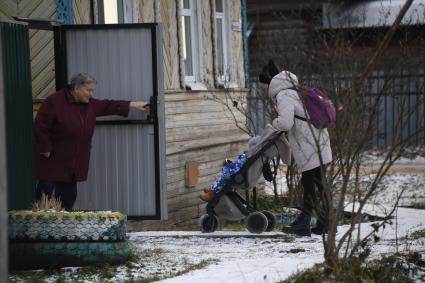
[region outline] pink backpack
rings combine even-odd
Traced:
[[[300,98],[304,103],[305,108],[308,114],[309,118],[308,120],[304,117],[299,116],[295,114],[295,118],[305,121],[310,122],[315,128],[320,129],[328,128],[335,122],[336,118],[336,110],[333,103],[330,99],[326,98],[320,90],[316,88],[300,87],[302,88],[292,88],[300,94]]]

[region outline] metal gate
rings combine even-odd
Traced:
[[[29,43],[28,27],[26,25],[14,23],[0,23],[0,52],[3,68],[1,72],[0,86],[2,96],[0,99],[4,99],[4,107],[5,113],[7,168],[8,210],[25,209],[30,209],[35,196],[34,192],[35,184],[35,174],[33,156],[34,156],[33,143],[33,121],[31,79],[30,66]]]
[[[85,72],[94,76],[98,82],[94,97],[102,99],[121,99],[134,101],[151,100],[150,112],[131,110],[128,117],[111,116],[98,118],[93,140],[88,181],[78,184],[78,196],[75,209],[84,210],[118,210],[130,216],[145,219],[165,219],[167,214],[165,155],[165,136],[162,57],[162,41],[161,27],[157,24],[120,24],[116,25],[73,25],[57,27],[54,31],[55,49],[56,81],[57,88],[63,88],[75,73]]]

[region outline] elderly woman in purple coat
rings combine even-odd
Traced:
[[[36,191],[36,200],[40,199],[43,193],[50,197],[54,193],[56,198],[60,199],[65,210],[72,210],[77,196],[77,182],[87,180],[92,138],[97,116],[116,115],[127,116],[130,108],[145,110],[150,104],[142,101],[133,102],[121,100],[99,100],[92,97],[96,87],[96,81],[91,75],[81,73],[74,76],[67,87],[54,93],[45,99],[36,116],[34,125],[35,137],[35,154],[36,176],[38,180]]]

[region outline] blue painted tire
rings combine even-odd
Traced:
[[[126,241],[118,242],[13,242],[9,244],[9,265],[12,270],[37,269],[49,269],[70,266],[75,266],[98,265],[105,264],[116,265],[124,263],[127,261],[129,254],[129,247]]]

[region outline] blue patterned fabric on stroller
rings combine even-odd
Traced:
[[[240,220],[246,217],[246,225],[249,232],[256,233],[260,233],[273,230],[276,223],[274,215],[268,211],[258,212],[247,200],[242,197],[238,191],[251,189],[256,186],[262,174],[270,171],[263,169],[270,168],[269,163],[271,159],[278,157],[284,164],[289,164],[291,156],[289,144],[285,137],[284,132],[274,129],[271,125],[267,125],[262,136],[258,137],[255,145],[251,147],[245,155],[240,155],[237,162],[234,162],[235,166],[229,166],[230,170],[223,169],[221,178],[214,182],[211,188],[215,193],[214,198],[206,205],[206,214],[200,217],[199,224],[202,232],[213,232],[217,229],[218,223],[218,218],[229,220]],[[240,166],[237,165],[239,161]]]

